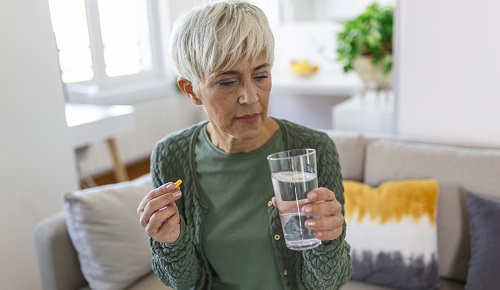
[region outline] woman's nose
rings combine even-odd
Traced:
[[[245,84],[242,88],[239,99],[238,100],[240,104],[251,104],[257,102],[259,99],[256,89],[252,83],[245,83]]]

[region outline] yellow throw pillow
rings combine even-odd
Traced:
[[[344,181],[345,205],[345,217],[347,225],[347,234],[346,239],[351,246],[351,254],[353,262],[353,270],[352,279],[402,289],[439,289],[439,280],[437,260],[437,230],[436,225],[437,207],[439,187],[437,181],[433,179],[416,180],[387,181],[375,187],[356,181]]]

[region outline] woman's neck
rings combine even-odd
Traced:
[[[242,140],[238,139],[231,135],[221,131],[220,129],[214,126],[212,122],[209,122],[206,127],[208,137],[214,145],[225,152],[229,154],[243,153],[247,153],[258,149],[262,147],[270,141],[275,134],[279,129],[279,124],[275,120],[271,118],[267,118],[264,123],[261,133],[255,138],[248,140]]]

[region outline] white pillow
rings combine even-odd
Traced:
[[[149,174],[136,180],[70,192],[64,195],[64,207],[69,235],[77,251],[83,274],[92,290],[119,290],[124,289],[143,276],[151,271],[151,256],[149,248],[148,236],[140,225],[136,209],[142,199],[152,188],[151,176]]]

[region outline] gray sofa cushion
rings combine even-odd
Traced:
[[[438,233],[439,271],[442,277],[465,281],[470,257],[470,245],[469,222],[465,198],[465,193],[469,191],[482,193],[496,198],[500,197],[500,156],[500,150],[471,149],[441,145],[410,143],[399,141],[373,141],[368,144],[366,149],[364,178],[366,183],[375,186],[386,180],[401,180],[411,178],[434,178],[438,180],[440,187],[440,191],[438,211]]]
[[[397,289],[385,287],[367,283],[355,281],[349,281],[343,288],[342,286],[342,290],[395,290]],[[440,282],[440,290],[464,290],[464,284],[459,282],[447,280],[445,279],[441,279]]]
[[[127,288],[126,290],[171,290],[173,289],[165,285],[157,278],[153,272],[151,272]],[[92,289],[87,286],[79,289],[77,290],[90,290]]]
[[[342,286],[342,290],[394,290],[396,289],[377,285],[362,282],[351,280],[343,287]]]
[[[357,133],[331,131],[327,134],[334,140],[339,156],[339,160],[343,178],[349,180],[363,181],[364,152],[367,139],[359,134]]]
[[[171,290],[173,289],[165,285],[151,272],[151,273],[147,275],[126,289],[129,290],[144,290],[148,289],[161,290]]]
[[[34,233],[35,244],[40,275],[44,290],[71,290],[78,289],[87,284],[81,272],[76,250],[74,248],[67,230],[65,216],[63,212],[59,212],[39,222],[36,227]]]

